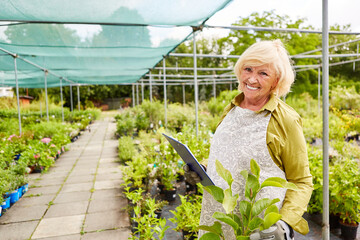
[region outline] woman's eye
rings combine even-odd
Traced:
[[[244,70],[248,72],[251,72],[252,70],[252,69],[248,67],[247,66]]]
[[[268,76],[269,75],[265,72],[261,72],[260,74],[264,76]]]

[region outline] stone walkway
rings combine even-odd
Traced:
[[[0,240],[9,240],[37,239],[76,240],[104,239],[108,240],[117,239],[127,239],[130,235],[130,225],[128,215],[125,209],[128,200],[121,194],[121,172],[119,168],[117,153],[118,140],[113,137],[117,126],[109,117],[91,124],[91,132],[84,132],[78,140],[70,145],[70,150],[61,155],[54,165],[46,174],[30,174],[30,190],[0,218]]]

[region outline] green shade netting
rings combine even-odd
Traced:
[[[160,25],[169,25],[198,26],[215,13],[227,4],[229,0],[145,0],[75,0],[34,0],[30,1],[26,0],[0,0],[0,19],[9,21],[42,22],[79,23],[102,23]]]
[[[0,1],[0,21],[13,21],[32,22],[0,26],[0,49],[19,56],[16,61],[17,65],[17,75],[19,87],[41,88],[45,86],[45,77],[44,71],[28,63],[24,59],[50,71],[46,78],[48,87],[57,87],[61,85],[78,84],[129,84],[138,81],[166,55],[189,37],[193,31],[190,26],[198,26],[204,22],[217,11],[223,8],[230,0],[194,1],[183,0],[179,1],[90,1]],[[0,50],[0,84],[7,86],[15,86],[14,58]],[[90,24],[85,23],[113,23],[118,25]],[[60,23],[83,23],[85,24],[58,24]]]

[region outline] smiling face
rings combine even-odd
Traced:
[[[252,105],[254,109],[256,105],[259,109],[266,104],[270,97],[271,92],[276,86],[278,82],[278,78],[274,68],[268,64],[257,66],[247,65],[245,64],[242,68],[240,74],[240,83],[239,88],[243,91],[244,95],[244,106]]]

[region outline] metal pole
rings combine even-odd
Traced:
[[[41,94],[39,99],[40,109],[40,116],[42,119],[42,93],[43,93],[41,88]]]
[[[132,84],[132,107],[135,107],[135,93],[134,84]]]
[[[195,100],[195,108],[196,126],[196,137],[198,137],[198,91],[197,74],[197,64],[196,47],[196,33],[194,30],[193,35],[193,49],[194,73],[194,82]]]
[[[318,111],[320,115],[321,107],[321,102],[320,104],[321,98],[321,75],[320,68],[318,68]]]
[[[165,56],[163,59],[163,77],[164,83],[163,81],[164,91],[164,103],[165,115],[164,113],[165,118],[165,122],[164,125],[166,129],[167,125],[167,99],[166,78],[166,67]]]
[[[139,85],[137,81],[136,86],[136,102],[138,106],[139,104],[139,88],[138,87]]]
[[[216,98],[216,87],[215,78],[213,78],[213,97]]]
[[[232,83],[230,83],[230,91],[232,91]]]
[[[18,110],[18,116],[19,130],[19,134],[20,136],[22,132],[21,125],[21,117],[20,108],[19,91],[18,81],[17,72],[17,65],[16,60],[17,56],[15,56],[14,59],[14,69],[16,85],[17,104]]]
[[[323,95],[323,213],[322,240],[330,240],[329,214],[329,151],[328,153],[329,147],[329,89],[329,44],[328,13],[328,0],[323,0],[322,12],[323,16],[322,31],[322,37],[323,57],[322,61],[323,65],[322,69],[323,73],[322,91]]]
[[[149,85],[150,83],[149,93],[150,97],[149,95],[150,101],[151,103],[152,101],[152,75],[150,70],[149,75]]]
[[[64,113],[63,98],[62,83],[62,79],[60,79],[60,89],[61,101],[62,115],[62,122],[64,122]]]
[[[359,44],[357,42],[357,55],[359,52]],[[353,66],[353,71],[355,71],[355,66],[356,68],[355,64],[356,65],[354,61]]]
[[[79,85],[77,85],[77,91],[78,105],[78,109],[80,112],[80,94]]]
[[[141,81],[141,90],[142,102],[144,102],[144,84],[142,79]]]
[[[45,69],[44,74],[44,82],[45,92],[45,96],[46,110],[47,122],[49,122],[49,116],[48,101],[47,86],[47,75],[48,73]]]
[[[70,97],[71,109],[71,113],[73,110],[73,98],[72,89],[72,85],[70,84],[69,88],[70,86]]]
[[[185,96],[185,85],[183,82],[182,86],[183,100],[183,104],[185,107],[185,101],[186,103]]]

